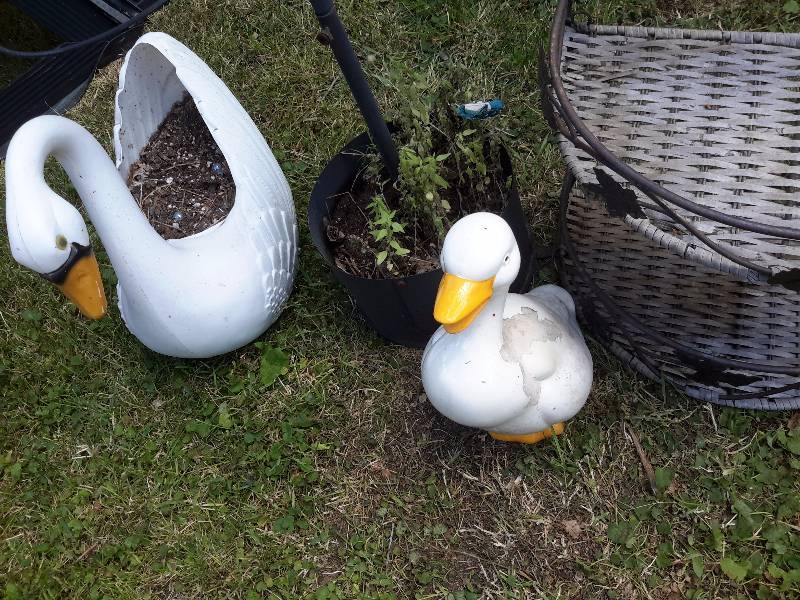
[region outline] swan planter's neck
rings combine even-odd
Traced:
[[[80,289],[64,290],[85,315],[96,319],[106,312],[98,306],[99,298],[92,293],[99,289],[102,296],[102,286],[96,264],[92,267],[75,260],[90,253],[88,235],[80,214],[71,204],[51,190],[44,178],[45,161],[51,155],[61,164],[81,199],[121,280],[125,279],[129,271],[152,268],[148,261],[153,251],[169,252],[168,244],[152,228],[134,200],[115,166],[102,147],[83,127],[67,119],[55,116],[44,116],[28,121],[15,135],[9,147],[6,163],[7,183],[7,215],[12,252],[19,262],[59,284],[79,270]],[[63,251],[67,252],[66,261],[62,261]]]
[[[59,210],[59,204],[69,204],[66,200],[54,194],[44,179],[44,162],[50,154],[61,164],[82,201],[112,263],[125,262],[133,268],[147,266],[136,262],[136,248],[144,245],[166,251],[169,247],[165,241],[151,226],[137,204],[113,162],[93,136],[81,126],[65,118],[46,116],[29,121],[15,138],[21,148],[16,147],[9,154],[8,172],[12,174],[23,168],[30,175],[25,182],[26,190],[16,190],[11,180],[8,191],[15,196],[8,201],[20,199],[31,207],[21,213],[35,219]]]

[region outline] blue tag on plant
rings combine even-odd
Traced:
[[[458,116],[464,119],[469,120],[483,119],[495,116],[503,110],[504,105],[503,100],[495,99],[490,101],[476,102],[463,104],[458,106],[457,111]]]

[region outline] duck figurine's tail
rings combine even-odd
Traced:
[[[559,286],[551,284],[545,284],[531,290],[526,295],[539,300],[546,304],[552,309],[558,312],[561,317],[566,321],[574,323],[577,328],[576,306],[573,297],[563,288]]]

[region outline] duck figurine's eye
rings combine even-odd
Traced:
[[[510,256],[508,255],[504,258],[504,262],[506,263],[510,260]]]
[[[64,250],[66,249],[68,245],[68,241],[64,235],[58,234],[55,239],[56,247],[60,250]]]

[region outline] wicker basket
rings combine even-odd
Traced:
[[[561,135],[561,149],[570,170],[562,196],[563,283],[575,294],[585,321],[616,355],[649,378],[670,381],[695,399],[762,410],[800,408],[800,35],[569,25],[570,0],[561,0],[551,36],[550,53],[541,70],[544,107],[551,124]]]

